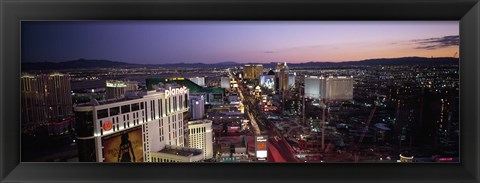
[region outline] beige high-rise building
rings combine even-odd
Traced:
[[[254,79],[259,79],[262,74],[263,74],[264,70],[264,69],[263,65],[259,64],[257,65],[255,65],[255,72]]]
[[[244,79],[259,79],[262,74],[263,74],[263,69],[264,71],[263,65],[260,64],[256,65],[252,65],[248,64],[246,66],[245,64],[243,68],[244,72]]]
[[[326,79],[326,98],[330,100],[352,100],[353,98],[353,77],[349,77],[341,76],[335,77],[331,76],[327,78]]]
[[[203,154],[205,159],[209,159],[213,158],[213,148],[212,127],[212,121],[210,120],[199,120],[197,121],[189,121],[188,124],[188,146],[191,148],[201,149],[203,150]]]
[[[310,98],[317,99],[340,100],[353,100],[353,77],[349,77],[341,76],[336,77],[330,76],[331,77],[315,76],[306,76],[304,81],[305,87],[305,97]]]
[[[278,90],[279,92],[283,92],[287,91],[289,87],[288,86],[288,82],[289,76],[287,63],[286,62],[284,63],[277,63],[276,68],[276,76],[278,80]]]
[[[243,68],[244,74],[243,78],[246,79],[254,79],[255,74],[255,70],[253,65],[244,65]]]

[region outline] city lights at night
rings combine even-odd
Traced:
[[[22,162],[154,162],[275,163],[289,162],[302,163],[393,163],[460,162],[459,97],[459,21],[355,21],[274,21],[22,21],[21,125],[22,133]]]

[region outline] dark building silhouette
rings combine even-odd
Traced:
[[[396,117],[395,131],[398,137],[402,139],[402,146],[420,146],[429,147],[433,149],[441,147],[452,146],[458,145],[458,126],[459,122],[458,109],[458,100],[459,102],[458,92],[451,90],[436,91],[425,88],[419,88],[415,89],[401,90],[403,89],[394,90],[396,94],[392,95],[396,101],[395,119]]]
[[[34,75],[26,74],[22,75],[21,80],[21,119],[23,127],[30,126],[34,126],[48,122],[53,119],[72,115],[72,106],[71,91],[70,78],[68,74],[54,73],[50,74]]]

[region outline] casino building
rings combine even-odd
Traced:
[[[20,79],[21,83],[21,114],[22,126],[36,125],[48,122],[57,118],[62,118],[70,116],[72,112],[71,88],[69,75],[56,72],[49,74],[34,75],[26,73],[23,73]]]
[[[198,120],[196,121],[189,121],[188,124],[188,145],[190,148],[194,148],[203,149],[205,159],[212,159],[213,157],[213,148],[212,121],[210,120]]]
[[[189,108],[189,90],[185,87],[181,87],[177,85],[166,85],[166,87],[151,91],[137,91],[126,93],[124,98],[101,101],[92,100],[91,102],[74,106],[74,110],[76,119],[76,131],[79,156],[79,161],[84,162],[165,162],[198,161],[202,160],[204,156],[201,149],[186,148],[185,141],[184,112],[187,112]]]
[[[263,73],[264,68],[263,65],[260,64],[256,65],[252,65],[248,64],[243,66],[244,75],[244,79],[259,79],[260,75],[264,74]]]
[[[315,99],[341,100],[353,100],[353,77],[339,76],[331,76],[327,77],[319,76],[305,76],[304,82],[305,90],[305,97]]]

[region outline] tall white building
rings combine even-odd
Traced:
[[[195,83],[200,86],[204,87],[206,86],[205,83],[205,77],[195,77],[193,78],[189,78],[189,80]]]
[[[186,87],[172,86],[167,85],[165,88],[154,91],[138,91],[125,98],[112,100],[100,101],[93,100],[89,103],[74,106],[76,121],[76,132],[79,155],[79,161],[108,162],[149,162],[163,160],[160,162],[187,161],[200,161],[199,157],[203,157],[203,153],[190,149],[184,149],[184,132],[183,113],[188,111],[188,100],[189,92]]]
[[[317,99],[340,100],[353,100],[353,77],[349,77],[341,76],[336,77],[330,76],[331,77],[315,76],[305,76],[304,84],[305,88],[305,97],[310,98]]]
[[[199,120],[197,121],[192,121],[188,122],[188,146],[191,148],[201,149],[203,150],[203,154],[205,159],[209,159],[213,158],[213,147],[212,142],[213,144],[212,131],[212,121],[210,120]]]
[[[305,97],[309,98],[318,99],[325,98],[325,87],[326,83],[325,81],[325,77],[321,76],[305,76],[304,82],[305,96]]]
[[[203,119],[205,112],[204,110],[205,100],[203,95],[198,96],[192,95],[190,95],[190,110],[191,118],[194,120]]]
[[[221,88],[230,89],[231,85],[230,87],[230,81],[231,81],[229,77],[221,77],[221,81],[220,85],[221,83]]]

